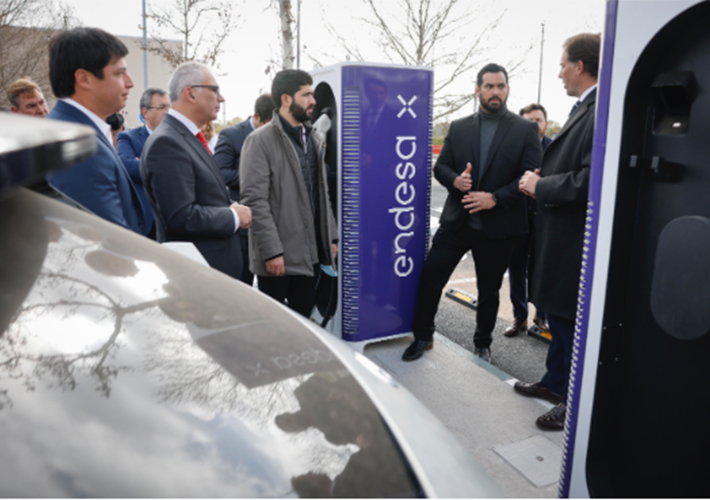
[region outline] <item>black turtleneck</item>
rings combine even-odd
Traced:
[[[478,182],[480,184],[491,143],[501,119],[505,114],[507,110],[506,106],[504,106],[496,112],[489,112],[481,109],[479,113],[480,123],[480,145],[479,168],[479,175]]]
[[[505,115],[507,110],[505,105],[501,109],[495,112],[489,112],[482,109],[478,112],[479,121],[480,145],[477,183],[474,184],[480,189],[481,180],[485,171],[486,162],[492,141],[501,119]],[[483,230],[483,227],[480,213],[469,214],[467,223],[472,228],[478,230]]]

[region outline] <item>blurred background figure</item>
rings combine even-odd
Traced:
[[[216,134],[212,122],[207,122],[201,129],[204,137],[207,142],[210,151],[214,156],[215,149],[217,142],[218,138],[218,134]]]
[[[7,96],[11,106],[10,110],[15,113],[33,116],[46,117],[49,112],[46,101],[38,85],[28,78],[22,78],[13,82],[7,90]]]
[[[140,114],[144,125],[119,134],[117,148],[119,156],[135,185],[146,216],[146,236],[154,240],[156,239],[155,231],[154,216],[144,189],[139,169],[140,159],[145,143],[152,132],[156,129],[171,106],[167,92],[158,88],[148,88],[142,95],[140,101]]]
[[[235,201],[240,201],[240,180],[239,169],[242,147],[247,136],[253,131],[269,122],[272,118],[275,107],[271,95],[267,93],[260,96],[255,103],[254,114],[247,119],[233,126],[227,127],[220,132],[214,152],[214,156],[219,166],[223,178],[229,189],[230,198]],[[249,285],[253,285],[254,276],[249,269],[248,234],[248,229],[240,229],[239,232],[244,266],[240,280]]]

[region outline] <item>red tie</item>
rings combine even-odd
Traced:
[[[202,132],[201,131],[196,134],[196,136],[206,149],[209,154],[212,155],[211,151],[205,138]]]

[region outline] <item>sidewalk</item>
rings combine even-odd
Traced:
[[[369,344],[365,349],[365,355],[386,370],[436,415],[472,454],[509,497],[534,498],[557,497],[564,433],[542,431],[536,427],[534,420],[553,405],[545,401],[523,397],[513,391],[512,386],[515,380],[489,363],[483,361],[447,338],[437,333],[434,339],[434,347],[419,360],[407,363],[401,361],[401,354],[413,338],[409,337]]]

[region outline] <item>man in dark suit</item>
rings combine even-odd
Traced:
[[[144,190],[140,173],[139,163],[143,148],[149,136],[157,127],[170,107],[170,102],[167,94],[164,90],[156,88],[148,88],[142,95],[140,101],[140,112],[145,125],[118,134],[117,145],[117,151],[137,190],[146,214],[146,223],[145,234],[155,240],[154,217]]]
[[[532,172],[526,173],[520,181],[520,190],[537,200],[536,230],[533,245],[533,265],[530,290],[533,303],[547,314],[552,338],[546,361],[547,371],[540,382],[529,384],[518,382],[513,388],[523,395],[544,398],[559,404],[537,419],[537,425],[544,429],[563,430],[566,413],[566,401],[574,339],[574,325],[581,268],[595,117],[596,91],[601,40],[599,34],[579,34],[565,41],[559,76],[563,81],[568,95],[578,98],[566,123],[546,150],[540,175]]]
[[[534,230],[534,221],[536,206],[534,198],[527,198],[529,233],[520,239],[513,251],[508,269],[510,292],[510,299],[513,306],[514,320],[512,324],[503,334],[509,338],[527,330],[528,306],[527,281],[527,272],[530,245],[532,234]],[[548,124],[546,110],[541,104],[533,103],[521,109],[519,115],[536,123],[538,127],[542,149],[543,153],[551,141],[545,134]],[[550,331],[543,314],[538,310],[533,321],[542,331]]]
[[[97,133],[97,154],[67,169],[49,174],[46,179],[50,185],[97,215],[140,234],[145,234],[145,214],[135,187],[113,146],[110,126],[106,122],[106,118],[124,108],[133,81],[128,72],[124,58],[128,51],[124,44],[114,36],[97,28],[76,28],[58,33],[50,43],[50,79],[53,92],[59,99],[47,118],[77,123],[93,127]]]
[[[169,86],[171,109],[147,141],[140,160],[140,166],[144,187],[155,216],[157,238],[158,242],[175,241],[193,242],[210,266],[238,279],[241,275],[242,265],[240,245],[237,230],[251,225],[251,210],[247,207],[230,201],[226,187],[200,128],[217,118],[222,98],[215,78],[207,66],[194,62],[188,62],[179,66],[170,79]]]
[[[235,201],[240,201],[240,183],[239,168],[242,147],[246,138],[250,133],[271,120],[275,106],[270,94],[263,94],[256,100],[254,114],[249,118],[236,125],[225,128],[220,132],[214,155],[221,172],[223,178],[229,189],[230,198]],[[243,269],[240,280],[249,285],[253,284],[254,275],[249,271],[248,234],[248,229],[240,229],[239,233],[242,251]]]
[[[540,168],[541,150],[536,125],[508,111],[506,105],[509,90],[507,72],[500,65],[488,64],[478,73],[476,93],[480,103],[480,112],[452,123],[434,170],[436,178],[449,192],[440,221],[440,225],[423,266],[413,326],[415,340],[404,352],[403,361],[416,360],[433,345],[434,321],[443,288],[464,254],[471,249],[475,263],[478,289],[477,325],[474,335],[475,355],[490,362],[490,347],[499,305],[499,290],[514,245],[519,237],[528,231],[525,199],[517,188],[519,180],[525,171]]]

